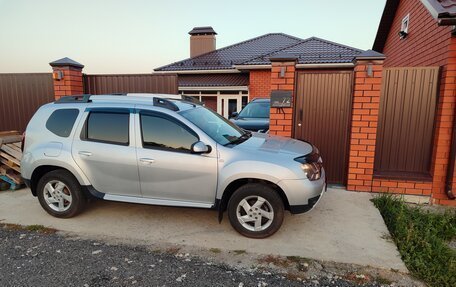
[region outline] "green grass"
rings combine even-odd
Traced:
[[[447,286],[456,286],[456,251],[447,246],[449,241],[456,238],[456,210],[449,210],[444,213],[434,213],[415,207],[411,207],[405,204],[396,197],[386,195],[382,195],[372,200],[378,209],[379,209],[388,228],[392,236],[407,267],[413,275],[424,281],[430,286],[440,287]]]
[[[217,248],[211,248],[209,250],[213,253],[217,253],[215,254],[221,253],[221,249]]]

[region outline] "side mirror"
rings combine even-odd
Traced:
[[[201,141],[199,141],[192,144],[191,148],[191,152],[195,154],[197,154],[210,153],[212,149],[211,148],[211,147],[207,145],[203,142]]]
[[[229,117],[229,119],[234,118],[235,118],[239,115],[238,112],[233,112]]]

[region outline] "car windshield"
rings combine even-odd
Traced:
[[[202,107],[197,107],[180,112],[181,115],[194,124],[214,140],[218,143],[222,145],[234,144],[239,143],[247,139],[250,135],[250,133],[244,131],[240,128],[235,125],[218,114],[206,108]]]
[[[238,117],[241,118],[269,118],[270,108],[270,103],[268,102],[250,102],[240,113]]]

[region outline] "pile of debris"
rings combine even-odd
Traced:
[[[8,131],[6,132],[0,132],[0,190],[4,190],[9,189],[16,190],[25,186],[21,176],[20,164],[22,157],[22,153],[21,146],[22,136],[19,132],[15,131]]]

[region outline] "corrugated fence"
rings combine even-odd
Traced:
[[[374,171],[374,175],[395,175],[406,174],[421,177],[430,175],[430,168],[433,143],[433,134],[435,111],[436,110],[439,67],[419,67],[417,68],[388,68],[383,71],[382,93],[381,98]]]
[[[178,86],[177,75],[169,74],[113,74],[111,75],[84,75],[84,93],[89,94],[127,93],[153,93],[176,94],[178,93]]]
[[[23,74],[9,73],[7,74],[0,74],[0,131],[15,130],[22,132],[24,131],[28,122],[38,108],[43,104],[54,101],[54,93],[53,82],[51,73],[29,73]]]

